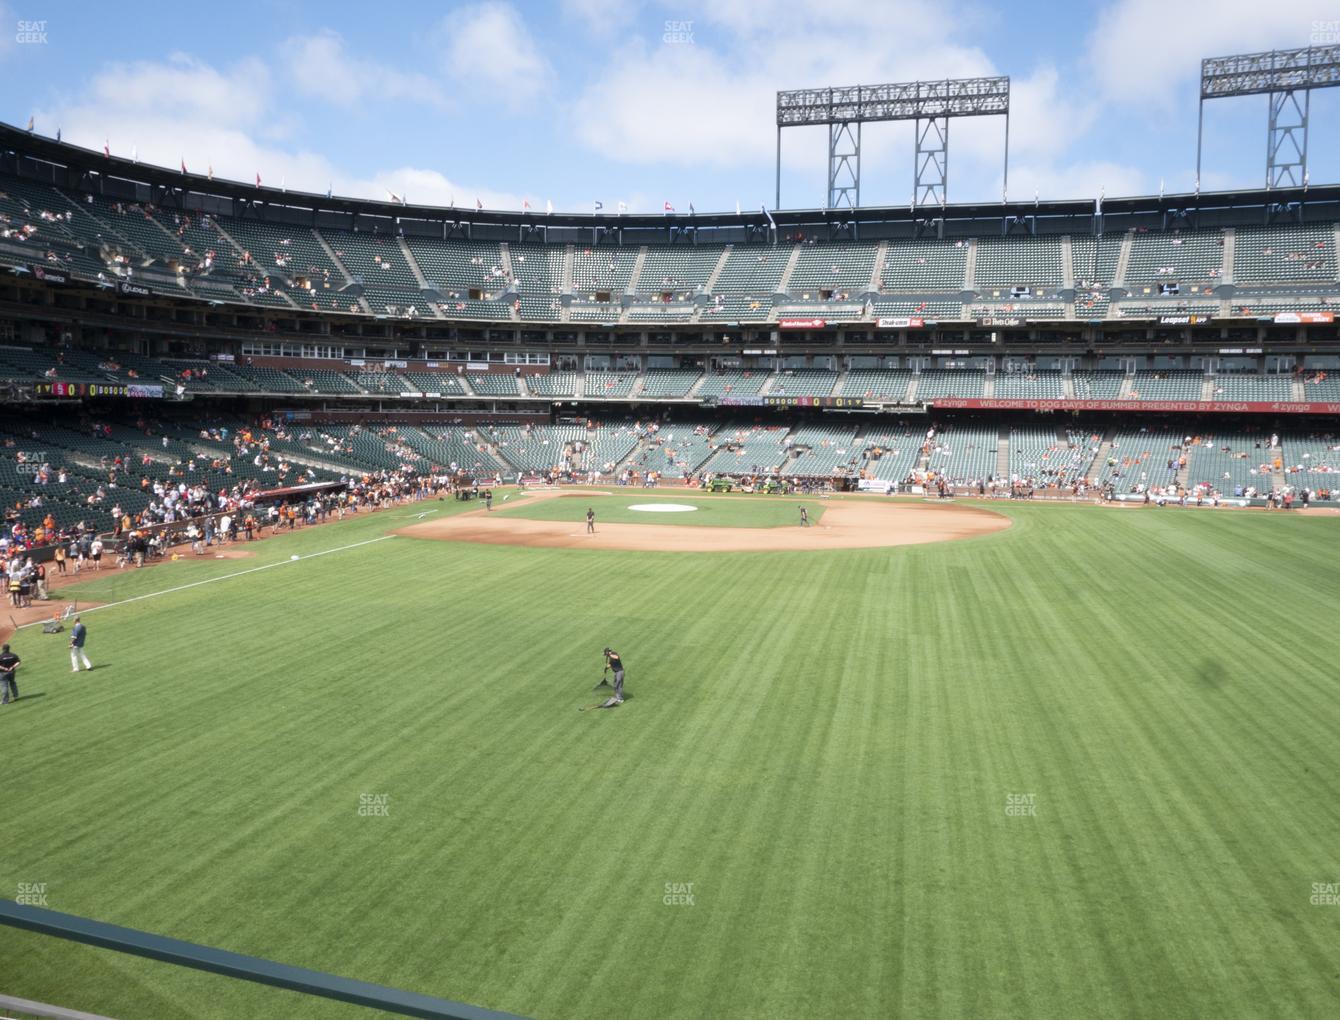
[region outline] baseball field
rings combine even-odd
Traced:
[[[412,505],[258,542],[240,558],[185,560],[79,584],[94,671],[71,675],[65,636],[19,631],[21,701],[0,709],[3,895],[37,888],[49,908],[288,963],[540,1018],[1322,1016],[1334,1011],[1340,970],[1340,625],[1340,516],[997,504],[980,513],[917,503],[894,509],[857,499],[807,503],[816,535],[867,514],[880,533],[925,527],[942,541],[827,548],[799,533],[796,501],[687,498],[663,491],[601,497],[596,537],[557,544],[525,540],[525,527],[552,524],[582,536],[587,497],[497,503],[489,521],[475,504]],[[365,1011],[0,927],[0,985],[9,993],[122,1018],[360,1017]],[[689,551],[655,537],[659,530],[768,532],[771,551]],[[615,710],[591,710],[606,644],[625,659],[628,700]],[[603,524],[647,532],[638,549],[602,537]],[[703,504],[695,512],[630,512],[635,501]]]

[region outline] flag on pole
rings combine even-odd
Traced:
[[[553,210],[553,205],[552,200],[546,200],[546,213],[552,216]]]
[[[255,186],[259,189],[262,185],[262,181],[261,174],[257,170],[255,177]]]
[[[696,211],[692,202],[689,202],[689,212],[691,216],[696,214]]]
[[[1037,187],[1035,187],[1035,194],[1034,198],[1035,208],[1039,203],[1039,192]]]
[[[531,208],[531,204],[528,199],[523,199],[522,207],[523,211],[529,211]]]
[[[27,131],[31,134],[34,130],[34,119],[31,115],[27,124]]]
[[[181,173],[184,174],[188,173],[187,167],[184,161],[184,156],[180,162]]]
[[[617,206],[619,214],[621,215],[627,212],[627,205],[623,200],[619,201]]]
[[[483,207],[482,202],[477,196],[475,204],[477,211],[482,211]]]
[[[670,202],[667,199],[663,204],[663,208],[665,212],[674,212],[674,208]]]
[[[110,158],[109,139],[105,139],[104,148],[104,154],[106,158]]]
[[[740,202],[737,198],[736,205],[736,215],[740,216],[742,213]]]
[[[329,182],[326,196],[329,200],[333,195],[333,182]]]
[[[401,204],[401,197],[394,193],[388,190],[387,192],[390,201],[394,204]]]
[[[281,174],[281,191],[286,191],[286,174]]]
[[[212,163],[209,163],[207,169],[207,179],[212,181],[214,177],[214,173]]]
[[[595,211],[599,211],[603,210],[603,201],[595,200],[593,206]]]
[[[59,143],[62,137],[62,132],[59,126],[56,133],[56,141]]]
[[[1165,180],[1161,176],[1160,181],[1159,196],[1161,200],[1164,197],[1165,189]]]

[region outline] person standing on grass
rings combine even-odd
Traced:
[[[586,527],[587,533],[591,534],[595,533],[595,514],[593,508],[589,507],[586,513]]]
[[[71,651],[72,672],[79,673],[81,661],[85,670],[91,671],[94,667],[84,652],[87,632],[78,615],[74,619],[74,625],[72,631],[70,647]]]
[[[16,680],[16,672],[21,663],[21,658],[12,652],[9,644],[4,644],[0,652],[0,704],[6,704],[12,701],[18,701],[19,695]]]
[[[802,527],[809,527],[809,519],[808,512],[805,506],[801,505],[799,509],[800,522]]]
[[[606,671],[612,671],[614,676],[613,695],[606,705],[615,705],[623,703],[623,689],[625,673],[620,654],[607,646],[603,650]],[[609,681],[602,676],[602,680],[598,686],[609,686]]]

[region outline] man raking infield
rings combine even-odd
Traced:
[[[617,652],[606,646],[603,650],[605,665],[601,681],[596,685],[596,689],[610,685],[607,676],[612,670],[614,676],[613,695],[598,707],[606,708],[615,706],[623,703],[623,689],[625,673],[621,658]]]

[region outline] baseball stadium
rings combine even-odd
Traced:
[[[1268,102],[1264,187],[1258,130],[1230,139],[1258,184],[1202,190],[1215,147],[1198,133],[1192,189],[1076,198],[1010,194],[1010,118],[1025,100],[1006,74],[865,85],[776,80],[774,201],[717,213],[667,201],[589,210],[354,195],[149,158],[0,107],[0,547],[6,596],[0,715],[0,1017],[130,1018],[1326,1017],[1340,1004],[1340,678],[1340,190],[1308,156],[1309,118],[1328,136],[1340,48],[1327,44],[1199,58],[1199,121],[1211,100]],[[948,128],[962,117],[1001,121],[999,198],[951,202]],[[891,125],[912,129],[913,201],[863,203],[860,148]],[[825,201],[816,209],[782,202],[783,137],[824,137]],[[694,31],[667,20],[666,44]]]

